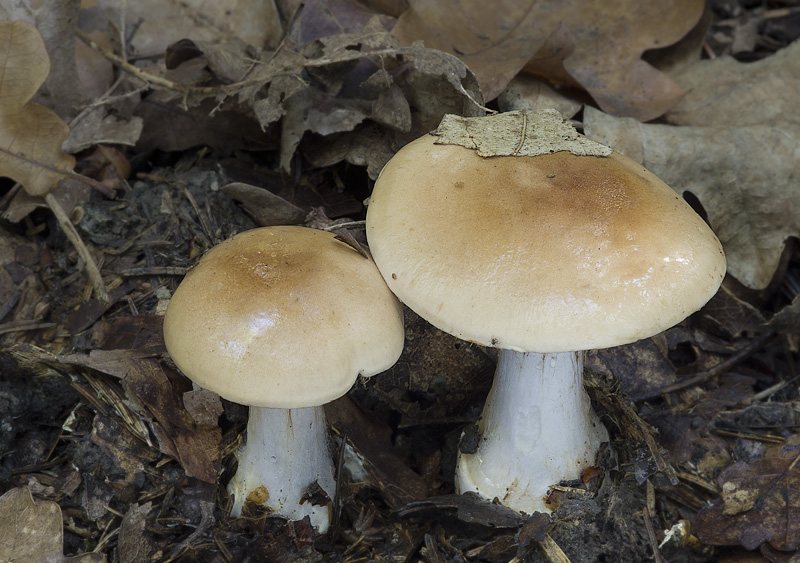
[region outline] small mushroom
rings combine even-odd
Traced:
[[[373,262],[328,232],[301,227],[282,226],[256,229],[239,234],[209,250],[183,280],[169,302],[164,321],[164,337],[168,351],[180,370],[197,384],[229,400],[251,406],[245,444],[238,453],[239,468],[228,489],[234,496],[232,515],[238,516],[246,499],[257,500],[275,512],[295,521],[307,516],[322,534],[330,523],[330,504],[316,505],[307,496],[315,482],[332,499],[335,494],[334,471],[322,405],[348,392],[358,375],[371,376],[392,366],[401,353],[404,337],[401,305],[388,289]]]
[[[438,130],[405,146],[387,163],[374,187],[367,216],[367,234],[374,259],[391,290],[410,308],[437,327],[464,340],[501,349],[494,382],[478,424],[479,438],[476,450],[459,454],[456,483],[460,492],[473,491],[522,512],[548,511],[542,499],[553,484],[578,478],[593,462],[608,433],[593,412],[582,383],[583,351],[626,344],[661,332],[700,308],[717,291],[725,272],[724,251],[713,232],[682,198],[641,165],[604,147],[606,156],[579,156],[558,147],[537,156],[484,156],[459,144],[442,144]],[[479,130],[499,136],[501,127],[489,117],[470,120],[468,134],[461,135],[467,145],[480,145]],[[526,137],[540,141],[547,132],[526,131]],[[512,150],[524,145],[511,137]],[[526,126],[536,115],[524,116]],[[572,130],[577,141],[588,142]]]

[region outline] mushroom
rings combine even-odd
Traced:
[[[551,485],[579,478],[583,470],[593,465],[600,446],[609,436],[593,411],[582,384],[583,351],[629,343],[659,333],[700,308],[717,291],[726,270],[722,247],[713,232],[681,197],[639,164],[581,136],[558,115],[514,112],[481,118],[447,117],[437,131],[407,144],[384,167],[374,187],[367,215],[367,235],[373,257],[391,290],[411,309],[440,329],[468,341],[500,349],[494,382],[478,424],[477,446],[462,444],[456,468],[456,485],[460,492],[472,491],[522,512],[548,511],[543,499]]]
[[[372,261],[329,232],[294,226],[260,228],[243,232],[209,250],[185,277],[170,300],[164,320],[164,339],[171,357],[182,372],[200,386],[211,390],[231,401],[250,406],[246,442],[238,453],[239,467],[228,488],[234,497],[232,516],[239,516],[244,502],[250,498],[293,521],[309,516],[312,525],[324,534],[330,522],[330,503],[316,505],[310,498],[314,482],[332,499],[335,493],[334,471],[322,405],[347,393],[359,375],[367,377],[391,367],[402,352],[404,337],[401,305],[388,289]]]

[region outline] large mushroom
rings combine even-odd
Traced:
[[[259,228],[239,234],[209,250],[181,282],[169,303],[164,320],[164,338],[171,357],[182,372],[199,385],[231,401],[250,406],[246,442],[238,454],[239,468],[228,489],[234,494],[233,516],[238,516],[246,499],[253,499],[293,521],[308,517],[321,533],[329,527],[330,504],[315,504],[312,500],[315,482],[332,499],[335,493],[334,471],[322,405],[348,392],[358,375],[371,376],[392,366],[402,351],[404,337],[401,305],[387,287],[372,261],[329,232],[294,226]]]
[[[547,511],[543,498],[552,485],[577,478],[591,464],[608,433],[593,412],[582,383],[583,351],[629,343],[659,333],[700,308],[717,291],[725,272],[724,251],[713,232],[682,198],[641,165],[581,136],[555,112],[533,113],[515,112],[480,118],[447,116],[438,130],[405,146],[386,165],[376,183],[367,213],[367,234],[373,256],[389,287],[405,304],[435,326],[462,339],[500,349],[494,382],[479,422],[477,447],[459,454],[456,483],[461,492],[473,491],[522,512]]]

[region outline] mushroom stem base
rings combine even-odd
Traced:
[[[328,431],[323,408],[317,407],[286,409],[250,407],[246,441],[237,454],[239,464],[237,472],[228,487],[229,493],[234,495],[234,504],[230,515],[240,517],[244,502],[249,499],[261,503],[274,512],[291,520],[300,520],[309,515],[312,524],[321,534],[326,531],[330,523],[331,511],[330,503],[312,505],[310,500],[303,500],[310,486],[316,483],[333,500],[335,492],[334,468],[328,441]]]
[[[459,453],[456,475],[456,484],[459,492],[475,492],[488,499],[498,498],[503,505],[525,513],[550,512],[543,500],[549,488],[563,480],[578,479],[583,471],[594,463],[600,445],[608,439],[607,431],[593,412],[582,382],[583,352],[551,354],[525,353],[501,350],[494,382],[478,425],[480,440],[475,453]]]

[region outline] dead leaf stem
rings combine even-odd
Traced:
[[[66,213],[57,200],[51,192],[44,196],[45,201],[51,209],[64,233],[73,245],[84,263],[84,266],[92,284],[96,298],[103,303],[109,303],[109,297],[102,276],[98,267],[91,254],[86,246]]]

